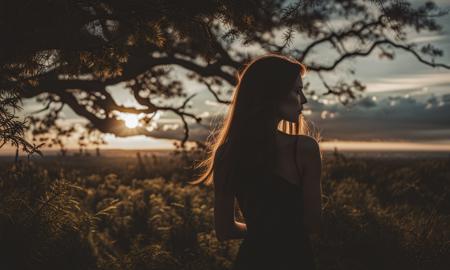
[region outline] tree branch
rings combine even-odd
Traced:
[[[398,44],[392,41],[387,39],[382,39],[384,40],[379,40],[373,43],[368,50],[364,51],[356,51],[347,53],[342,55],[332,64],[328,66],[315,65],[313,64],[307,67],[311,70],[318,72],[319,71],[332,71],[342,62],[346,59],[351,58],[362,56],[367,56],[378,46],[383,44],[387,44],[392,46],[398,48],[402,49],[411,53],[421,62],[429,66],[434,67],[442,67],[450,70],[450,66],[445,64],[431,62],[424,59],[415,51],[409,46]]]

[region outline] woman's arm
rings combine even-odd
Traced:
[[[300,147],[299,151],[299,158],[303,171],[304,204],[304,222],[306,229],[309,234],[313,234],[320,235],[322,210],[321,199],[322,194],[321,183],[321,172],[322,168],[320,150],[318,143],[313,137],[305,137],[305,140],[302,139],[298,147]]]
[[[215,189],[214,217],[216,237],[217,237],[219,241],[223,241],[231,239],[237,239],[244,238],[247,232],[247,228],[245,223],[237,222],[235,219],[235,199],[234,195],[230,192],[226,192],[216,186]]]
[[[213,176],[214,178],[214,223],[216,235],[219,241],[223,241],[231,239],[237,239],[244,238],[247,231],[246,223],[237,222],[235,219],[235,195],[224,186],[227,169],[223,166],[218,166],[217,160],[220,158],[221,152],[217,151],[215,163],[215,168]]]

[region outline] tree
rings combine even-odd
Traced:
[[[15,115],[17,111],[21,109],[20,103],[21,101],[20,97],[17,92],[9,91],[0,88],[0,148],[2,148],[6,143],[10,143],[16,147],[16,155],[15,160],[18,161],[19,148],[22,147],[22,150],[29,155],[36,153],[42,155],[41,150],[40,152],[39,148],[42,144],[38,145],[29,143],[24,137],[24,131],[26,127],[26,121],[22,120],[22,121]]]
[[[54,124],[61,106],[69,106],[75,113],[84,118],[98,131],[119,136],[143,135],[154,136],[145,126],[127,129],[117,113],[143,114],[141,121],[150,124],[158,111],[170,111],[179,116],[184,126],[184,134],[181,140],[182,147],[189,138],[189,119],[201,123],[202,118],[189,112],[188,102],[196,95],[188,95],[180,78],[172,75],[176,70],[183,70],[186,78],[204,84],[219,103],[229,104],[229,100],[221,97],[223,91],[229,93],[236,82],[235,74],[252,55],[243,52],[242,46],[255,46],[260,52],[277,52],[290,55],[305,63],[310,71],[318,74],[325,92],[321,95],[338,95],[342,103],[346,104],[357,97],[366,87],[358,80],[329,83],[325,74],[336,71],[342,63],[352,58],[363,57],[375,52],[386,59],[394,59],[397,51],[405,51],[425,65],[449,69],[450,66],[434,61],[444,52],[430,44],[420,47],[408,41],[411,32],[437,32],[441,30],[435,18],[448,14],[431,2],[415,7],[407,1],[393,0],[366,1],[346,0],[287,1],[283,0],[266,1],[234,0],[213,1],[153,0],[119,1],[55,0],[46,2],[17,0],[2,2],[0,10],[0,33],[2,37],[0,90],[18,92],[22,98],[39,97],[50,117],[42,120]],[[141,107],[130,107],[119,105],[106,88],[123,82]],[[329,64],[313,54],[316,48],[330,45],[336,56]],[[184,102],[179,106],[157,104],[156,98],[170,100],[176,97],[184,98]],[[295,37],[300,35],[311,42],[302,49],[291,46]],[[346,23],[335,30],[327,25],[337,18],[345,19]],[[316,94],[319,86],[305,88],[308,95]],[[283,33],[282,38],[276,38],[279,33]]]

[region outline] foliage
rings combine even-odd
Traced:
[[[3,89],[0,86],[0,148],[1,148],[8,143],[12,144],[16,149],[16,160],[18,157],[18,152],[21,147],[23,151],[29,155],[36,153],[42,155],[39,149],[40,145],[32,144],[26,140],[24,134],[26,127],[26,121],[19,120],[16,114],[21,108],[19,104],[21,100],[18,92],[14,92]]]
[[[348,81],[331,82],[326,73],[335,72],[348,60],[377,53],[380,58],[394,59],[397,50],[405,51],[420,62],[431,67],[450,68],[436,61],[444,52],[428,43],[422,47],[410,40],[411,34],[427,32],[434,34],[442,29],[435,19],[447,13],[432,2],[414,6],[408,1],[391,0],[341,1],[309,0],[229,1],[135,0],[132,4],[126,1],[106,1],[52,0],[47,2],[18,0],[5,2],[2,6],[0,21],[0,35],[4,37],[0,54],[0,89],[12,89],[24,98],[38,98],[47,113],[41,120],[53,126],[63,106],[67,106],[101,132],[124,136],[140,135],[181,140],[182,146],[189,139],[189,122],[203,123],[201,117],[189,111],[189,102],[196,94],[188,94],[186,81],[194,81],[205,86],[219,103],[229,104],[219,93],[229,94],[236,83],[236,74],[248,60],[257,54],[272,52],[285,54],[304,62],[312,73],[317,73],[322,86],[305,84],[305,91],[310,95],[324,91],[323,95],[337,95],[344,105],[358,97],[366,86],[356,78]],[[179,117],[183,125],[184,133],[169,133],[160,128],[152,129],[158,111],[172,113]],[[113,98],[110,88],[120,84],[128,90],[140,106],[125,106]],[[143,114],[141,121],[144,125],[128,130],[117,116],[117,112]],[[331,57],[322,57],[316,50],[322,47],[330,50]],[[307,43],[301,48],[293,42],[298,38]],[[185,99],[179,104],[165,100]],[[348,69],[349,74],[354,74],[356,70]],[[247,48],[256,48],[250,54]]]
[[[134,172],[126,167],[121,169],[106,158],[90,157],[89,163],[99,162],[93,167],[108,164],[113,171],[78,173],[76,167],[54,162],[33,162],[15,165],[4,164],[0,177],[0,236],[1,262],[13,269],[54,269],[67,268],[70,260],[71,269],[230,269],[241,241],[218,242],[213,229],[213,194],[211,186],[198,186],[188,185],[185,178],[172,178],[183,174],[176,171],[185,171],[183,158],[158,160],[163,168],[174,172],[165,174],[167,178],[155,176],[147,179],[137,179]],[[344,157],[341,153],[324,156],[323,191],[323,224],[321,237],[312,239],[318,269],[446,269],[449,264],[450,233],[447,229],[450,225],[449,207],[450,179],[450,159],[407,160]],[[153,170],[147,166],[146,171],[151,175]]]
[[[93,220],[87,212],[80,208],[80,204],[74,194],[82,189],[74,185],[62,177],[51,178],[44,169],[24,164],[18,163],[3,171],[0,180],[0,263],[1,269],[91,269],[95,268],[96,259],[89,241]]]

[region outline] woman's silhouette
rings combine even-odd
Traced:
[[[269,54],[255,59],[245,66],[238,76],[238,81],[228,113],[218,134],[210,145],[212,149],[208,158],[199,164],[207,169],[194,183],[205,182],[214,184],[214,215],[216,236],[220,241],[243,238],[233,269],[315,269],[314,260],[309,235],[320,233],[321,205],[321,155],[317,135],[309,135],[310,130],[302,114],[303,104],[307,102],[302,90],[303,86],[302,78],[306,71],[304,65],[295,60],[276,54]],[[235,197],[244,218],[245,223],[237,221],[235,217]]]

